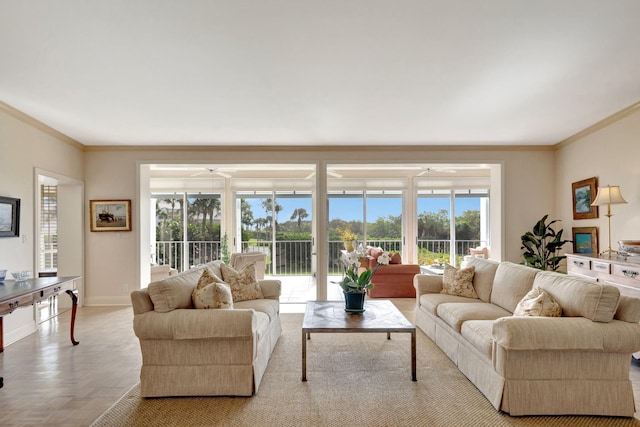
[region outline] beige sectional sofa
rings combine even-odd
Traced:
[[[617,287],[584,280],[559,273],[546,272],[507,262],[498,263],[493,261],[473,258],[467,264],[475,268],[473,283],[478,299],[440,293],[442,289],[442,276],[418,275],[413,278],[417,293],[416,325],[432,339],[487,398],[495,408],[515,416],[545,414],[584,414],[632,417],[635,410],[633,393],[629,372],[632,353],[640,349],[640,300],[621,296]],[[522,317],[512,315],[518,303],[534,286],[543,289],[563,308],[562,317]]]
[[[150,284],[148,288],[132,292],[131,297],[134,313],[134,332],[139,339],[142,353],[141,384],[141,396],[146,397],[171,396],[214,396],[219,395],[250,396],[257,391],[271,354],[282,331],[279,314],[280,280],[263,280],[259,282],[264,298],[233,303],[233,309],[194,309],[192,303],[192,293],[204,269],[208,268],[221,278],[220,261],[210,263]]]

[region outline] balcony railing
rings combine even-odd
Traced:
[[[312,273],[312,242],[308,240],[280,241],[275,243],[275,256],[272,250],[272,241],[251,240],[242,242],[242,252],[256,251],[266,253],[266,275],[307,275]],[[423,265],[429,265],[435,262],[450,262],[450,248],[451,242],[447,240],[424,240],[418,240],[418,264]],[[221,242],[217,241],[187,241],[188,266],[200,265],[221,258]],[[155,259],[157,263],[169,265],[179,271],[183,271],[183,243],[172,241],[158,241],[155,247]],[[343,241],[329,241],[328,275],[340,275],[343,271],[341,252],[344,248]],[[459,265],[464,255],[469,254],[469,248],[474,248],[487,243],[479,240],[459,240],[455,242],[456,248],[456,264]],[[387,251],[401,252],[402,246],[402,239],[368,240],[365,245],[378,246]]]

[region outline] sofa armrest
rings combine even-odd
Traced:
[[[264,298],[279,300],[281,293],[281,280],[274,280],[268,279],[270,280],[259,280],[258,282],[261,288]]]
[[[140,314],[154,310],[154,306],[152,302],[148,292],[146,288],[144,289],[132,291],[130,295],[132,303],[132,307],[135,315]]]
[[[416,274],[413,279],[413,283],[416,290],[416,297],[419,299],[421,295],[428,293],[439,293],[443,290],[442,283],[442,276],[436,275],[420,274]]]
[[[640,350],[640,324],[614,320],[608,323],[595,322],[582,317],[522,317],[514,316],[497,319],[493,324],[492,335],[496,344],[510,350],[595,350],[609,352],[632,353]]]
[[[170,312],[161,313],[153,311],[140,314],[134,316],[134,332],[139,339],[165,339],[169,340],[219,338],[233,338],[252,337],[256,331],[257,325],[256,312],[252,309],[177,309]]]

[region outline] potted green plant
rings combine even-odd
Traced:
[[[573,241],[562,239],[563,229],[556,231],[551,226],[560,220],[554,220],[546,223],[548,216],[547,214],[535,224],[532,230],[527,232],[521,236],[523,255],[524,259],[523,264],[539,269],[557,271],[560,262],[567,257],[559,254],[563,246]]]
[[[350,252],[343,256],[343,261],[345,264],[345,277],[339,282],[332,282],[339,284],[343,291],[345,299],[345,311],[352,313],[359,313],[364,312],[364,301],[367,290],[374,287],[372,279],[380,265],[388,265],[390,260],[389,253],[385,251],[378,257],[376,266],[372,269],[367,268],[359,272],[360,261],[360,257],[366,256],[366,251],[363,255],[361,246],[357,251]]]

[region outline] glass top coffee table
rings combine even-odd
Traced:
[[[391,339],[391,333],[411,333],[411,360],[412,380],[416,381],[416,327],[408,321],[390,300],[369,300],[365,301],[365,312],[357,314],[350,314],[345,311],[343,301],[307,301],[306,309],[302,327],[302,381],[306,381],[306,358],[307,354],[306,347],[306,341],[311,338],[311,333],[387,333],[387,339]]]

